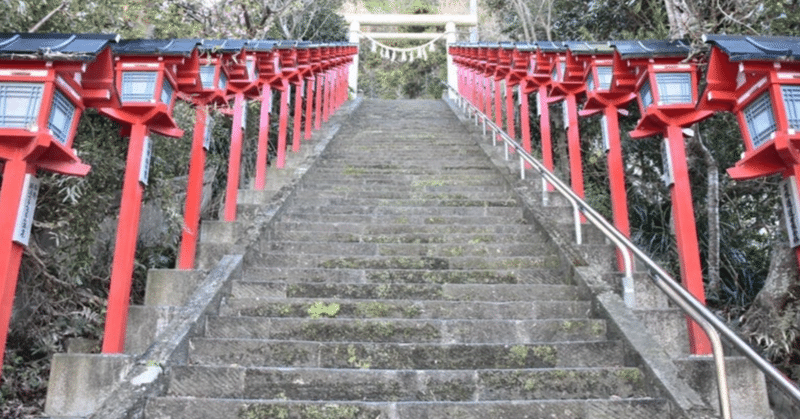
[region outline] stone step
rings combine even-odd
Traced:
[[[548,418],[571,419],[630,418],[667,419],[671,417],[667,403],[661,399],[645,398],[623,399],[613,397],[603,400],[520,400],[509,403],[502,401],[436,402],[305,402],[278,400],[213,399],[189,397],[163,397],[150,400],[145,410],[145,419],[215,419],[229,417],[256,419],[271,419],[276,418],[299,419],[321,418],[330,419],[407,419],[440,418],[476,419],[497,418]]]
[[[510,197],[514,190],[510,185],[441,185],[434,183],[413,185],[368,183],[363,181],[349,183],[333,182],[322,183],[316,182],[312,183],[302,182],[299,186],[299,190],[307,192],[311,191],[315,193],[332,193],[341,195],[347,193],[367,194],[386,193],[402,197],[413,197],[423,195],[433,195],[456,194],[465,195],[469,197],[478,196],[483,196],[488,192],[494,194],[503,194]]]
[[[501,214],[496,216],[490,215],[462,216],[442,211],[428,215],[415,213],[379,214],[329,214],[324,211],[309,212],[301,213],[288,211],[281,216],[281,220],[290,222],[295,221],[325,223],[385,224],[440,225],[481,225],[522,223],[521,210],[517,215]]]
[[[559,268],[563,265],[560,257],[553,253],[530,256],[506,257],[442,257],[398,256],[394,257],[386,256],[340,257],[333,255],[300,255],[288,253],[268,252],[259,255],[255,258],[253,266],[264,267],[324,268],[331,269],[412,269],[435,270],[466,269],[476,269],[480,270],[499,269]]]
[[[378,299],[436,300],[489,301],[530,301],[553,300],[576,300],[585,297],[577,286],[567,285],[527,284],[425,284],[403,283],[374,284],[352,283],[301,283],[233,281],[230,298],[279,298]]]
[[[287,209],[283,216],[290,217],[306,214],[319,214],[343,216],[350,215],[393,218],[394,217],[460,217],[508,217],[514,219],[522,219],[522,209],[518,207],[500,206],[389,206],[367,205],[335,205],[331,204],[323,205],[308,205],[301,203],[296,203],[292,207]]]
[[[319,298],[300,299],[296,298],[289,300],[282,298],[253,298],[245,299],[237,298],[228,300],[220,309],[220,316],[248,316],[310,318],[315,310],[311,308],[323,304],[327,307],[338,305],[337,318],[395,318],[418,319],[465,319],[527,320],[553,318],[567,319],[574,318],[585,318],[592,313],[591,303],[587,300],[488,302],[490,301],[472,301],[466,304],[459,301],[429,300],[420,300],[414,301],[390,299],[382,300],[350,300]]]
[[[425,401],[429,402],[456,401],[536,400],[634,398],[648,396],[642,373],[636,368],[617,367],[601,368],[539,369],[435,370],[374,370],[295,368],[259,368],[184,366],[171,369],[168,395],[180,397],[204,397],[255,400],[277,400],[281,399],[325,401]]]
[[[529,256],[540,252],[553,253],[557,250],[554,245],[544,243],[469,243],[370,243],[310,241],[306,242],[286,241],[279,242],[271,241],[261,246],[260,252],[274,252],[292,254],[317,255],[360,256],[415,256],[438,257],[508,257]]]
[[[391,270],[346,269],[294,268],[287,268],[250,268],[244,272],[243,279],[252,282],[325,283],[374,283],[381,284],[404,283],[435,284],[553,284],[572,285],[572,277],[560,269],[487,270],[405,270],[401,269]]]
[[[364,190],[349,188],[335,187],[323,190],[318,190],[312,195],[308,194],[307,198],[332,199],[349,199],[380,200],[410,200],[415,199],[438,200],[491,200],[502,201],[515,199],[514,195],[510,192],[506,190],[480,190],[474,189],[466,191],[437,192],[413,191],[413,194],[406,191],[398,191],[390,189]],[[311,184],[305,187],[305,190],[313,190],[313,185]]]
[[[457,166],[444,166],[430,162],[406,161],[400,164],[381,165],[353,163],[353,159],[325,160],[308,173],[313,178],[380,178],[404,181],[427,181],[443,179],[450,180],[460,180],[474,177],[498,180],[497,172],[493,167],[486,165],[486,160],[479,158],[464,162]]]
[[[392,234],[358,234],[320,231],[320,230],[285,230],[281,231],[274,231],[269,234],[270,243],[285,241],[294,242],[308,242],[317,241],[322,242],[355,243],[400,244],[443,244],[448,243],[471,244],[510,244],[533,243],[541,242],[546,240],[540,235],[535,235],[524,233],[483,234],[479,233],[473,234],[452,233],[448,234],[416,232]]]
[[[374,223],[341,222],[333,223],[321,221],[295,220],[289,220],[285,219],[273,226],[272,230],[278,232],[288,232],[305,231],[339,233],[347,233],[357,235],[379,237],[390,235],[431,234],[443,235],[458,234],[476,234],[484,236],[489,236],[497,234],[514,234],[518,233],[533,234],[540,234],[534,226],[522,224],[430,224],[403,222],[395,222],[388,220],[378,224]],[[400,219],[395,221],[409,221]]]
[[[497,175],[497,170],[487,163],[487,159],[479,155],[467,157],[452,161],[443,161],[438,156],[422,161],[418,158],[411,159],[407,158],[401,159],[393,149],[390,157],[393,161],[389,164],[383,163],[377,164],[372,161],[360,161],[342,153],[340,158],[333,158],[329,155],[319,160],[317,165],[308,173],[315,175],[322,173],[351,175],[372,174],[384,174],[388,176],[393,176],[399,174],[426,175],[447,175],[453,173],[471,172],[477,174],[488,174]],[[476,149],[475,153],[481,152]]]
[[[312,341],[436,343],[524,343],[604,340],[606,332],[605,320],[590,319],[506,320],[484,320],[460,319],[454,320],[412,319],[351,319],[325,318],[326,314],[321,314],[322,318],[310,319],[247,317],[210,317],[207,322],[205,338],[241,339],[306,340]],[[309,307],[311,315],[319,315],[323,312],[332,313],[332,307],[338,312],[339,306],[321,305]]]
[[[464,196],[460,196],[452,195],[452,198],[444,197],[426,198],[422,197],[418,198],[398,198],[394,199],[361,197],[356,195],[350,197],[334,196],[324,197],[314,196],[295,199],[295,204],[303,206],[314,206],[318,207],[339,206],[400,207],[428,208],[437,207],[444,209],[448,209],[452,207],[472,207],[485,208],[508,207],[519,208],[519,202],[510,197],[503,197],[503,199],[471,199]]]
[[[495,369],[622,366],[623,354],[623,345],[615,341],[564,342],[551,342],[520,344],[475,344],[459,343],[455,344],[372,342],[322,342],[290,340],[218,339],[196,338],[190,342],[189,364],[279,367],[376,369]]]

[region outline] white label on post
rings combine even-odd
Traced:
[[[542,112],[539,95],[538,91],[537,93],[534,93],[534,97],[536,105],[537,113],[538,116],[541,116]]]
[[[211,116],[206,109],[206,120],[204,134],[204,138],[203,147],[207,152],[210,148],[212,137],[212,133],[214,124],[214,120],[212,116]]]
[[[779,183],[779,188],[784,214],[790,246],[793,248],[800,245],[800,199],[797,186],[796,177],[790,176]]]
[[[247,120],[247,109],[248,111],[247,101],[245,101],[243,107],[242,106],[241,123],[241,129],[245,131]]]
[[[152,146],[151,141],[149,136],[144,138],[143,149],[141,158],[140,165],[139,181],[144,185],[148,185],[148,181],[150,168],[150,164],[152,155]]]
[[[20,245],[27,246],[29,242],[35,208],[37,200],[40,182],[36,177],[31,174],[26,174],[24,180],[18,209],[15,223],[15,227],[12,240]]]
[[[569,115],[567,101],[565,100],[566,101],[562,101],[562,112],[564,127],[566,130],[569,126]]]
[[[517,86],[518,94],[517,101],[518,106],[520,106],[522,105],[523,95],[523,89],[522,84],[520,84]]]
[[[663,180],[666,186],[670,186],[674,184],[673,165],[670,151],[669,142],[669,138],[664,138],[662,144],[662,149],[663,175]]]
[[[266,104],[267,108],[269,111],[269,113],[272,113],[273,106],[273,102],[274,92],[271,90],[269,90],[268,99],[268,103]],[[264,87],[267,88],[269,87]]]
[[[608,126],[608,122],[607,118],[604,114],[601,118],[601,133],[602,137],[603,149],[606,153],[610,151],[610,144]]]

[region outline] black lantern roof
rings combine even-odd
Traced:
[[[529,52],[534,51],[537,49],[536,44],[526,43],[518,43],[517,45],[516,43],[516,48],[520,51],[524,51]]]
[[[537,41],[535,44],[542,52],[551,53],[566,52],[566,46],[561,42],[541,41]]]
[[[583,55],[590,54],[601,54],[610,55],[614,53],[614,48],[607,42],[583,41],[568,41],[564,43],[568,49],[574,54],[579,54]]]
[[[623,59],[636,58],[643,58],[671,56],[688,56],[691,52],[691,46],[680,40],[646,40],[644,41],[614,41],[610,42],[610,46],[614,47]]]
[[[24,58],[28,56],[35,59],[39,58],[51,60],[75,60],[84,61],[92,59],[110,44],[116,44],[119,40],[119,36],[115,34],[68,34],[46,33],[6,33],[0,35],[0,57]]]
[[[114,53],[120,55],[176,55],[189,57],[201,41],[194,39],[179,39],[163,40],[137,39],[135,40],[126,40],[112,46]]]
[[[258,52],[264,52],[273,50],[279,42],[274,40],[250,40],[245,48],[248,50]]]
[[[222,39],[218,39],[214,40],[199,40],[198,50],[202,53],[238,53],[243,49],[247,41],[231,39],[226,40]]]
[[[728,55],[729,59],[736,62],[748,60],[769,61],[777,61],[796,60],[800,59],[800,37],[760,36],[726,35],[704,35],[704,41],[718,47]]]

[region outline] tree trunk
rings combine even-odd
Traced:
[[[690,36],[695,38],[699,38],[701,30],[700,20],[697,13],[697,6],[690,0],[664,0],[670,29],[669,37],[672,39],[678,39]]]
[[[769,271],[764,286],[758,294],[750,307],[740,318],[743,333],[762,347],[769,358],[777,364],[786,366],[791,360],[792,351],[797,351],[796,330],[798,326],[796,316],[798,301],[800,297],[800,284],[798,284],[798,267],[794,249],[790,248],[786,241],[777,238],[773,241]],[[781,218],[781,230],[785,221]]]
[[[720,274],[720,227],[719,204],[719,169],[716,159],[704,143],[702,139],[697,125],[695,124],[696,140],[706,165],[707,185],[707,193],[706,200],[708,224],[707,229],[707,233],[708,245],[707,250],[708,282],[707,291],[711,293],[718,294],[721,285]]]

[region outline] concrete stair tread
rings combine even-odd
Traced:
[[[299,199],[360,199],[377,202],[385,201],[418,199],[431,200],[454,200],[458,199],[477,200],[495,200],[502,201],[508,199],[515,199],[514,194],[506,190],[497,190],[493,189],[481,190],[472,189],[460,191],[446,192],[434,193],[436,192],[416,191],[410,193],[407,191],[397,191],[390,189],[371,190],[349,189],[333,187],[321,190],[315,190],[315,195],[308,197],[302,197]],[[305,190],[311,191],[311,186],[305,186]]]
[[[315,298],[338,299],[397,299],[414,300],[489,301],[495,302],[502,301],[572,300],[577,300],[584,297],[578,287],[570,285],[528,284],[438,284],[396,283],[390,284],[336,283],[296,283],[274,282],[255,282],[235,281],[232,286],[230,298]]]
[[[268,339],[291,339],[326,341],[343,341],[457,343],[524,343],[548,341],[556,342],[604,340],[606,335],[606,322],[599,319],[548,319],[528,320],[488,319],[484,320],[462,319],[413,319],[384,318],[380,319],[326,318],[299,318],[231,317],[212,317],[207,320],[205,337],[212,338]],[[308,313],[314,312],[311,306]]]
[[[358,234],[343,232],[329,232],[318,230],[298,230],[289,231],[274,231],[270,233],[271,243],[292,242],[365,243],[388,244],[453,244],[464,245],[481,244],[486,245],[495,244],[510,245],[514,244],[531,246],[531,243],[546,242],[545,237],[522,232],[516,233],[495,233],[491,234],[473,233],[453,233],[445,235],[433,233],[413,232],[400,232],[392,234]]]
[[[330,215],[360,215],[393,216],[399,215],[416,216],[481,217],[485,216],[494,217],[521,217],[522,212],[521,208],[512,206],[490,206],[486,205],[478,206],[416,206],[412,205],[402,206],[360,205],[344,203],[340,204],[306,205],[299,204],[288,209],[284,216],[309,213],[324,213]]]
[[[281,400],[202,399],[191,397],[164,397],[150,400],[146,409],[146,419],[214,419],[231,416],[257,419],[278,418],[294,419],[307,418],[354,419],[407,419],[440,418],[482,419],[491,418],[548,418],[571,419],[631,418],[667,419],[671,417],[666,402],[660,399],[645,398],[590,400],[540,400],[441,402],[397,402],[389,401],[379,402],[327,401],[301,402]]]
[[[487,319],[534,319],[555,317],[560,318],[585,318],[591,310],[591,304],[588,300],[566,301],[526,301],[500,302],[472,301],[467,304],[459,301],[431,300],[418,300],[411,303],[406,300],[349,300],[320,298],[294,299],[276,298],[261,299],[230,299],[220,308],[220,315],[227,316],[241,315],[246,316],[277,317],[308,317],[310,307],[318,303],[339,305],[338,318],[398,318],[421,319],[437,318],[441,319],[464,318]]]
[[[290,367],[338,368],[401,369],[492,369],[622,366],[623,357],[622,346],[619,342],[606,340],[563,342],[499,343],[455,343],[451,344],[433,343],[361,342],[338,342],[256,339],[228,339],[194,338],[190,344],[189,363],[194,364]]]
[[[450,196],[430,197],[423,197],[373,198],[355,196],[349,197],[334,196],[324,197],[313,197],[295,200],[300,205],[311,207],[336,207],[367,206],[379,208],[411,208],[415,209],[432,208],[439,208],[443,211],[448,211],[454,208],[509,208],[518,207],[519,203],[511,197],[493,198],[471,198],[465,195],[451,194]]]
[[[169,395],[184,396],[256,399],[328,400],[378,401],[384,400],[407,401],[462,401],[568,399],[606,399],[614,396],[622,398],[648,396],[641,372],[636,368],[627,367],[540,369],[416,370],[323,369],[313,368],[280,368],[204,367],[174,367],[170,372],[170,384]],[[240,385],[220,385],[239,381]]]
[[[355,234],[376,235],[436,234],[504,234],[525,232],[534,230],[534,227],[523,224],[494,223],[465,225],[461,224],[451,224],[447,225],[404,222],[396,223],[385,219],[383,223],[374,223],[340,222],[334,223],[319,221],[282,220],[282,222],[275,226],[275,231],[308,231],[343,232]]]
[[[296,241],[284,240],[279,242],[273,241],[262,247],[261,252],[287,253],[311,255],[354,256],[416,256],[439,257],[510,257],[527,256],[544,251],[554,253],[558,250],[554,245],[546,243],[535,244],[522,242],[506,243],[491,243],[479,242],[479,238],[472,241],[444,243],[404,243],[330,242],[322,240],[314,241]]]
[[[471,269],[459,270],[453,269],[444,271],[440,270],[396,269],[373,270],[365,269],[339,269],[280,267],[249,268],[244,274],[242,280],[253,282],[264,282],[283,281],[288,283],[305,282],[324,282],[331,283],[338,282],[361,283],[423,283],[446,284],[551,284],[571,285],[571,280],[568,274],[559,268],[540,268],[505,270],[483,270]]]
[[[305,255],[292,253],[272,252],[265,252],[254,261],[254,267],[291,267],[314,268],[343,269],[419,269],[423,270],[474,269],[480,270],[495,269],[504,269],[560,268],[563,260],[555,252],[542,254],[534,256],[511,256],[507,257],[497,256],[488,257],[468,256],[453,257],[431,256],[345,256],[317,254]]]
[[[434,214],[427,215],[410,213],[406,214],[385,215],[375,214],[328,214],[323,212],[303,213],[288,212],[282,215],[281,219],[287,221],[304,221],[332,223],[401,224],[405,225],[412,224],[431,225],[454,224],[484,225],[521,223],[521,216],[503,215],[478,215]]]

